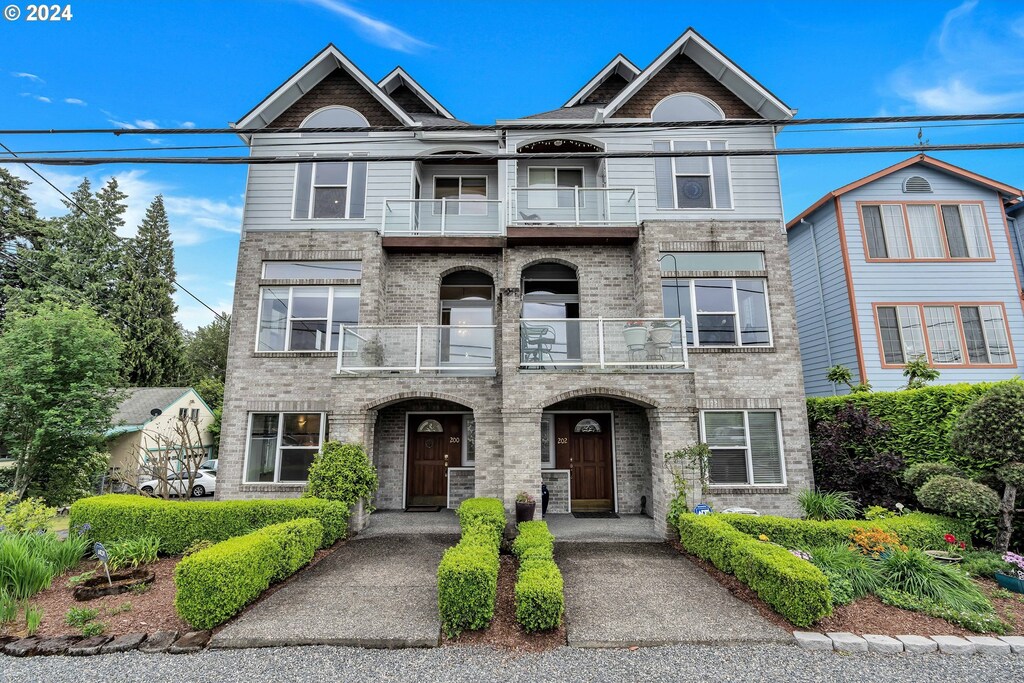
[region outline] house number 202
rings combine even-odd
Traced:
[[[562,444],[567,444],[568,442],[568,438],[566,437],[560,437],[558,438],[557,439],[557,444],[561,445]]]
[[[455,444],[460,443],[460,437],[450,437],[450,443],[451,443]]]

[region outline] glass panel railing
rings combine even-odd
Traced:
[[[501,201],[496,200],[474,199],[449,199],[425,200],[387,199],[384,203],[384,210],[381,229],[382,235],[394,237],[465,236],[499,236],[503,234]]]
[[[413,325],[399,326],[377,325],[351,325],[342,327],[341,333],[344,344],[338,358],[338,372],[354,374],[373,372],[450,373],[455,374],[493,372],[495,368],[494,350],[495,344],[495,326],[479,325]]]
[[[685,326],[681,318],[631,319],[592,318],[588,319],[524,319],[520,321],[521,351],[520,366],[526,369],[544,369],[551,370],[575,368],[598,369],[635,368],[673,370],[686,369],[688,361],[687,350],[680,342],[680,331]]]
[[[522,226],[560,226],[639,225],[639,220],[636,191],[632,188],[532,188],[513,188],[510,192],[510,224]]]

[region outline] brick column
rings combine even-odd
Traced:
[[[521,491],[525,491],[535,496],[539,504],[541,492],[540,433],[541,409],[532,410],[504,411],[503,415],[504,445],[504,502],[507,510],[514,509],[515,496]]]
[[[475,497],[487,497],[504,498],[504,460],[502,455],[503,443],[503,421],[501,413],[476,411],[474,415],[475,425]]]
[[[696,417],[693,411],[664,409],[649,409],[648,415],[651,431],[651,445],[652,509],[656,532],[669,538],[674,532],[667,523],[668,504],[675,494],[672,474],[665,462],[666,453],[694,444],[698,439],[698,433]],[[687,490],[687,505],[690,509],[698,502],[700,491],[695,482],[696,477],[689,476],[690,484]]]

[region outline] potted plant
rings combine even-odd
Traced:
[[[1012,552],[1008,552],[1003,555],[1003,560],[1015,566],[1008,572],[996,572],[995,577],[1000,586],[1011,591],[1024,594],[1024,556]]]
[[[645,348],[647,340],[648,334],[646,323],[640,320],[632,320],[624,323],[624,327],[623,332],[626,346],[631,349],[640,349]]]
[[[655,346],[662,347],[668,346],[671,342],[674,334],[675,321],[661,320],[652,322],[650,333],[650,337],[652,342]]]
[[[927,550],[924,552],[939,562],[950,563],[957,563],[963,560],[962,552],[966,547],[966,542],[957,540],[953,534],[948,533],[944,535],[944,539],[947,544],[947,550]]]
[[[522,490],[516,497],[516,520],[517,524],[521,522],[532,521],[535,513],[536,503],[534,496]]]

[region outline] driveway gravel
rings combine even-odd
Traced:
[[[146,655],[138,652],[82,658],[58,657],[23,659],[0,657],[0,682],[78,683],[83,680],[153,683],[160,681],[217,681],[221,683],[252,683],[256,681],[415,681],[419,683],[462,681],[473,683],[516,680],[618,682],[639,680],[719,682],[769,680],[793,682],[844,683],[850,681],[949,682],[965,683],[1020,680],[1024,673],[1024,656],[893,655],[821,653],[805,652],[792,645],[719,646],[711,645],[677,645],[633,650],[561,648],[543,653],[517,656],[490,648],[460,647],[392,651],[325,646],[239,650],[207,650],[194,655]]]

